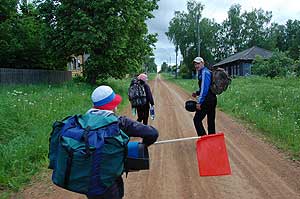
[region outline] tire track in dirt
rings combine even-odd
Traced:
[[[159,167],[162,172],[158,174],[149,175],[149,177],[153,177],[157,175],[161,176],[165,180],[152,180],[161,184],[160,186],[152,185],[152,190],[157,193],[152,195],[147,194],[148,190],[144,192],[144,197],[149,198],[199,198],[200,196],[206,198],[299,198],[299,175],[299,171],[296,167],[290,166],[290,162],[285,159],[280,153],[274,153],[274,148],[268,144],[264,143],[257,137],[248,133],[246,129],[221,112],[217,112],[217,130],[225,132],[227,146],[230,160],[233,172],[232,176],[210,177],[199,177],[197,167],[194,143],[169,144],[170,146],[160,146],[164,152],[159,155],[159,164],[166,164]],[[158,99],[161,104],[168,107],[162,107],[158,110],[163,110],[158,114],[164,114],[169,119],[168,128],[159,126],[161,140],[192,136],[196,135],[192,122],[193,114],[187,113],[184,109],[184,101],[189,98],[189,95],[178,87],[157,79],[160,88],[157,90],[162,90],[158,97],[163,98],[163,102]],[[173,187],[173,193],[166,184],[168,181]],[[169,176],[170,171],[176,170],[173,175],[171,180]],[[131,194],[128,194],[128,198],[138,198]],[[155,151],[158,146],[153,146],[150,150]],[[171,160],[174,154],[178,161]],[[152,156],[152,163],[158,159]],[[282,171],[281,167],[285,168],[290,171]],[[168,133],[172,133],[173,137],[166,135]],[[278,165],[279,161],[282,166],[270,166],[273,165]],[[169,159],[165,162],[161,159]],[[131,190],[130,182],[128,189]],[[172,168],[167,166],[172,164]],[[160,190],[165,192],[161,194]],[[176,116],[171,116],[176,113]],[[139,191],[133,188],[134,191]]]
[[[240,179],[241,183],[243,183],[251,189],[253,186],[252,195],[255,196],[254,191],[255,190],[259,191],[259,195],[256,198],[263,196],[262,198],[300,198],[299,191],[300,193],[299,175],[299,167],[297,170],[297,165],[292,166],[292,163],[276,150],[274,147],[267,143],[262,141],[255,133],[251,133],[245,128],[239,124],[231,120],[223,113],[219,112],[219,118],[221,118],[217,124],[221,127],[226,134],[227,137],[226,142],[232,164],[231,165],[236,171],[237,175]]]

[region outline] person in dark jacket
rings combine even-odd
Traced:
[[[142,122],[146,125],[148,124],[148,120],[149,116],[150,104],[154,109],[154,102],[151,90],[148,84],[147,83],[148,77],[146,74],[142,73],[137,77],[138,79],[144,87],[146,94],[146,104],[141,106],[137,106],[137,113],[138,117],[137,121]]]
[[[117,106],[121,103],[122,99],[120,95],[114,93],[111,87],[103,85],[96,88],[93,92],[91,97],[94,105],[87,113],[90,114],[95,114],[103,116],[108,116],[112,114],[116,114]],[[119,116],[118,119],[119,128],[126,134],[130,137],[138,137],[142,138],[142,143],[148,146],[152,144],[157,140],[158,136],[158,131],[154,127],[145,125],[131,119],[125,116]],[[122,176],[117,176],[115,182],[112,186],[108,187],[106,192],[101,195],[91,196],[86,196],[90,199],[119,199],[123,198],[124,194],[124,186]]]
[[[192,94],[193,97],[197,97],[198,95],[198,99],[196,107],[196,111],[195,115],[193,119],[195,128],[199,137],[200,136],[206,135],[206,132],[203,126],[202,121],[205,117],[206,115],[207,117],[208,134],[212,134],[216,133],[215,126],[216,107],[217,103],[217,98],[215,94],[211,92],[210,88],[212,75],[210,71],[207,67],[204,66],[204,62],[203,58],[199,57],[196,57],[193,61],[194,66],[196,70],[198,73],[198,80],[199,90]]]

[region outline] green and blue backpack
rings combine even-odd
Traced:
[[[52,177],[53,183],[63,188],[71,191],[88,195],[101,195],[114,183],[119,176],[121,176],[124,170],[124,163],[127,152],[127,144],[130,138],[119,128],[117,116],[113,115],[108,116],[104,116],[93,114],[85,114],[68,117],[61,121],[56,121],[53,125],[53,129],[50,136],[49,157],[49,168],[53,170]]]

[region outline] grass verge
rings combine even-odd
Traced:
[[[300,87],[300,78],[280,78],[272,79],[260,77],[242,77],[233,79],[232,83],[227,91],[218,96],[218,108],[223,111],[238,118],[248,122],[257,129],[261,130],[261,132],[279,148],[290,153],[292,158],[296,160],[300,159]],[[185,79],[175,79],[168,75],[164,74],[163,77],[177,84],[187,91],[191,93],[197,90],[198,88],[197,80]]]
[[[84,113],[92,106],[90,96],[95,87],[84,83],[76,83],[73,82],[61,85],[38,85],[24,86],[20,85],[10,86],[0,86],[0,102],[1,106],[0,111],[0,166],[0,198],[8,198],[11,192],[19,190],[20,187],[27,184],[34,175],[43,168],[47,166],[48,160],[47,156],[48,152],[48,140],[52,127],[52,123],[56,120],[60,120],[69,115]],[[115,92],[119,94],[123,97],[123,101],[119,107],[120,112],[128,103],[127,96],[127,90],[131,79],[120,80],[110,79],[100,83],[111,86]]]

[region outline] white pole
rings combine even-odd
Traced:
[[[197,137],[193,137],[181,138],[177,139],[167,140],[158,141],[152,144],[155,144],[153,145],[157,144],[161,144],[170,143],[182,141],[192,140],[201,138],[201,136]]]

